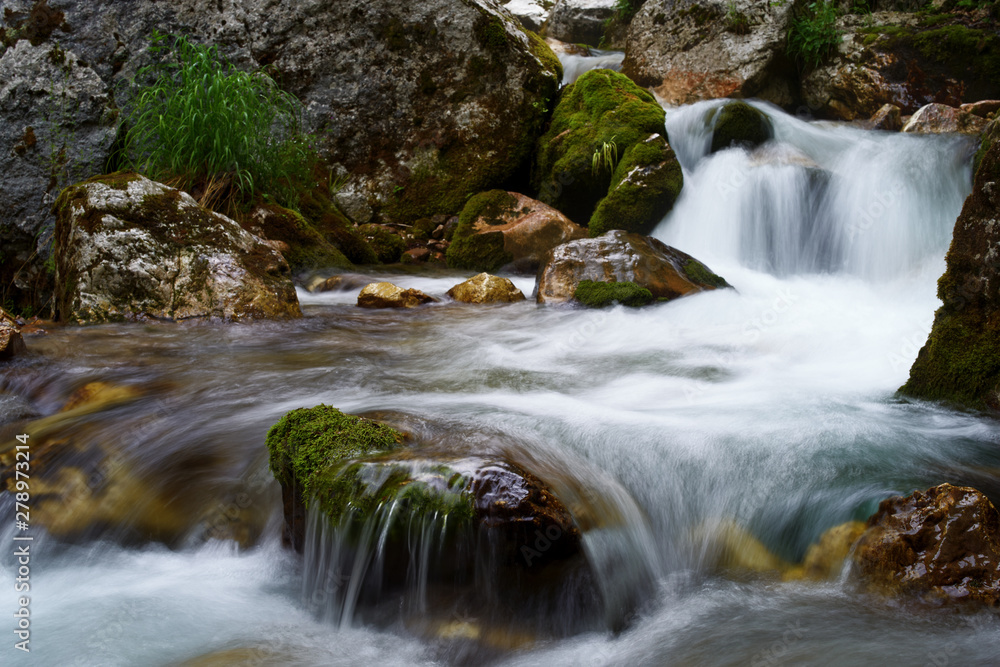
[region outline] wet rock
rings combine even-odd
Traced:
[[[659,98],[672,105],[689,104],[700,100],[730,97],[757,97],[779,104],[791,104],[795,73],[785,54],[787,35],[792,20],[808,3],[803,0],[790,0],[784,3],[763,3],[756,0],[647,0],[637,14],[629,27],[622,71],[641,86],[652,88]]]
[[[580,224],[589,223],[600,201],[608,195],[612,185],[621,185],[637,169],[641,169],[647,185],[658,184],[656,204],[668,209],[681,185],[679,167],[675,168],[672,152],[653,136],[662,137],[664,130],[664,110],[651,95],[621,74],[602,69],[587,71],[573,84],[565,89],[555,110],[548,132],[538,141],[537,164],[533,178],[541,200],[564,213],[568,218]],[[627,160],[628,173],[617,170]],[[614,207],[624,211],[624,200]],[[612,217],[608,215],[604,217],[605,224]],[[668,168],[660,168],[666,161]]]
[[[998,111],[1000,111],[1000,100],[981,100],[979,101],[960,105],[960,111],[971,113],[984,118],[989,118]]]
[[[1000,515],[987,498],[974,489],[943,484],[923,492],[917,491],[907,497],[894,497],[881,502],[878,511],[867,521],[867,529],[859,541],[853,556],[856,574],[867,586],[882,592],[912,594],[932,602],[973,602],[1000,607]]]
[[[596,47],[601,45],[607,23],[616,13],[617,0],[557,0],[551,10],[544,27],[544,35],[566,43],[584,44]]]
[[[789,569],[782,575],[785,580],[829,581],[839,577],[847,559],[857,541],[867,528],[863,522],[853,521],[832,527],[823,533],[817,542],[809,546],[804,561],[800,564]]]
[[[875,12],[870,22],[858,15],[846,15],[837,20],[837,28],[842,34],[842,40],[832,58],[805,76],[802,82],[802,93],[809,108],[819,116],[845,120],[868,119],[884,104],[898,105],[905,116],[928,104],[939,103],[958,107],[962,102],[997,98],[1000,94],[1000,83],[992,73],[1000,61],[1000,38],[990,30],[964,25],[960,16],[944,22],[926,23],[915,13]]]
[[[22,337],[20,328],[13,317],[9,316],[6,312],[0,309],[0,361],[8,360],[26,353],[26,347]]]
[[[461,302],[478,304],[493,303],[505,303],[516,302],[525,300],[525,296],[509,279],[490,275],[484,272],[477,275],[462,283],[451,288],[447,293],[449,297]]]
[[[901,393],[920,398],[946,401],[976,409],[1000,410],[1000,354],[996,342],[1000,336],[1000,185],[1000,142],[993,142],[983,156],[976,172],[973,190],[966,200],[954,228],[952,242],[946,257],[946,271],[938,282],[938,295],[944,304],[936,312],[929,338],[911,367],[909,379],[901,389]]]
[[[73,411],[77,414],[81,414],[80,408],[86,407],[88,412],[105,409],[135,400],[143,394],[141,389],[132,385],[120,385],[99,381],[89,383],[75,390],[69,397],[59,412],[68,412]]]
[[[368,283],[368,279],[364,276],[352,274],[341,274],[326,278],[318,277],[308,286],[309,292],[320,293],[334,291],[346,291],[363,287]]]
[[[4,284],[6,296],[17,304],[38,306],[47,301],[51,292],[53,276],[45,265],[52,255],[52,237],[55,220],[51,207],[61,188],[84,177],[99,173],[115,138],[117,111],[112,100],[110,83],[101,77],[74,52],[53,42],[24,38],[5,50],[0,45],[0,249],[0,284]],[[56,32],[60,40],[66,35]]]
[[[359,294],[357,306],[367,308],[411,308],[438,301],[416,289],[404,289],[388,282],[380,282],[367,284]]]
[[[641,307],[654,301],[652,293],[648,290],[632,282],[609,282],[582,280],[577,286],[573,296],[575,300],[585,306],[592,308],[602,308],[612,305],[619,304],[630,307]]]
[[[898,106],[891,104],[885,104],[870,118],[871,129],[896,132],[901,130],[903,126],[901,111]]]
[[[653,297],[662,300],[669,300],[701,291],[729,287],[728,283],[691,256],[668,246],[656,239],[622,231],[612,231],[600,237],[575,241],[559,246],[551,252],[539,273],[537,285],[537,302],[542,303],[562,303],[572,299],[581,281],[632,282],[650,291]]]
[[[947,133],[980,134],[987,124],[986,120],[974,113],[961,110],[947,105],[934,103],[920,108],[903,127],[902,131],[906,133],[933,134]]]
[[[712,143],[710,149],[712,153],[735,146],[753,149],[770,140],[774,134],[772,125],[767,116],[757,109],[743,102],[730,102],[713,111],[707,121],[713,125]]]
[[[474,196],[464,207],[447,253],[448,264],[450,268],[493,271],[513,262],[519,270],[530,272],[536,270],[540,261],[549,250],[563,243],[586,236],[586,230],[575,224],[556,209],[520,194],[496,189]]]
[[[590,237],[599,236],[610,230],[617,229],[643,234],[650,233],[673,207],[683,186],[683,175],[679,161],[664,137],[658,134],[652,134],[626,151],[615,169],[606,197],[598,203],[588,225]]]
[[[301,316],[288,265],[278,252],[228,218],[200,207],[188,194],[134,174],[118,173],[92,179],[65,189],[56,204],[56,306],[59,317],[72,322],[87,323],[155,318],[160,319],[220,318],[225,320],[282,319]]]
[[[405,251],[401,257],[401,262],[410,264],[423,263],[429,261],[431,254],[431,250],[426,247],[418,247]]]
[[[552,4],[549,0],[507,0],[504,4],[505,9],[518,19],[524,28],[531,31],[539,32],[548,17]]]
[[[1000,117],[998,117],[988,123],[981,136],[980,141],[980,145],[973,159],[973,175],[975,176],[986,154],[995,142],[1000,139]]]

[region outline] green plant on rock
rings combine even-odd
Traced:
[[[734,0],[727,1],[727,10],[725,15],[726,27],[728,31],[738,35],[745,35],[749,33],[751,26],[749,18],[744,13],[740,12],[736,3]]]
[[[151,50],[158,61],[137,72],[127,120],[126,154],[131,167],[153,178],[190,190],[198,188],[202,204],[215,207],[230,200],[247,201],[257,194],[267,193],[293,208],[296,204],[292,182],[306,177],[313,158],[300,124],[301,105],[295,97],[281,90],[266,72],[242,72],[220,55],[216,46],[191,43],[185,36],[171,37],[153,33]]]
[[[596,177],[601,171],[605,170],[609,172],[613,172],[618,161],[618,147],[614,140],[614,136],[610,140],[602,142],[600,146],[593,153],[591,164],[591,169],[592,175]]]
[[[806,68],[817,68],[827,56],[835,50],[842,40],[842,35],[836,25],[838,12],[834,0],[818,0],[809,4],[805,13],[797,17],[793,21],[787,37],[787,53],[802,66]]]

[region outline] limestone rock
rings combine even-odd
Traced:
[[[968,112],[984,118],[988,118],[1000,110],[1000,100],[980,100],[980,101],[963,104],[960,107],[961,111]]]
[[[200,207],[190,195],[134,174],[120,173],[92,179],[65,189],[56,204],[56,308],[60,319],[86,323],[154,318],[159,319],[221,318],[226,320],[279,319],[302,316],[286,262],[275,250],[228,218]]]
[[[943,484],[923,492],[917,491],[907,497],[893,497],[882,502],[878,510],[868,521],[866,531],[859,541],[853,556],[857,574],[861,581],[879,591],[914,594],[934,602],[975,602],[993,606],[1000,604],[1000,515],[987,498],[974,489]]]
[[[549,250],[563,243],[586,236],[586,230],[575,224],[559,211],[545,204],[518,193],[495,190],[477,195],[468,202],[463,210],[447,253],[448,264],[451,268],[492,271],[513,263],[517,269],[530,272],[536,270],[541,260]]]
[[[758,97],[779,104],[792,103],[791,87],[795,77],[794,68],[785,55],[787,34],[793,17],[808,4],[805,0],[790,0],[785,3],[769,3],[756,0],[647,0],[633,19],[628,32],[623,72],[642,86],[652,88],[659,98],[672,105],[686,104],[701,100],[729,97]]]
[[[490,275],[484,272],[477,275],[462,283],[451,288],[448,292],[448,296],[458,301],[477,304],[494,303],[505,303],[516,302],[525,300],[525,296],[509,279]]]
[[[562,303],[572,299],[580,282],[586,280],[601,282],[632,282],[650,291],[654,298],[668,300],[702,291],[728,287],[728,283],[692,257],[653,238],[616,230],[599,237],[571,242],[555,248],[549,255],[539,274],[537,286],[537,302],[542,303]]]
[[[616,14],[616,0],[557,0],[550,13],[544,28],[544,35],[568,43],[599,46],[604,35],[607,22]]]
[[[53,277],[44,265],[51,256],[55,218],[50,209],[61,188],[101,171],[116,134],[116,114],[108,83],[74,53],[49,41],[34,46],[25,38],[6,50],[0,49],[0,283],[10,287],[7,295],[20,305],[38,305],[48,299]]]
[[[4,319],[0,319],[0,361],[8,360],[26,353],[26,347],[19,329],[16,325]]]
[[[974,186],[955,224],[951,246],[946,256],[946,269],[938,283],[938,295],[943,304],[936,313],[928,341],[920,351],[910,370],[909,381],[900,389],[904,394],[932,400],[942,400],[977,409],[1000,410],[1000,352],[996,343],[1000,336],[1000,142],[994,141],[985,152],[976,172]]]
[[[871,129],[875,130],[892,131],[900,131],[903,125],[902,121],[901,110],[898,106],[886,103],[870,118]]]
[[[920,108],[903,127],[902,131],[906,133],[934,134],[949,133],[980,134],[987,124],[985,119],[971,112],[964,111],[947,105],[934,103]]]
[[[548,17],[551,8],[551,4],[550,0],[505,0],[503,3],[506,10],[519,20],[524,28],[531,31],[539,32]]]
[[[1000,60],[1000,36],[979,27],[968,27],[962,23],[925,25],[915,13],[879,12],[872,13],[870,21],[858,15],[847,15],[838,19],[836,28],[844,35],[833,57],[802,79],[802,93],[809,108],[818,116],[846,120],[868,119],[884,104],[898,105],[905,116],[928,104],[939,103],[958,107],[962,102],[997,98],[1000,94],[1000,83],[992,73]]]
[[[357,305],[366,308],[411,308],[428,303],[438,301],[416,289],[404,289],[388,282],[380,282],[367,284],[359,293]]]

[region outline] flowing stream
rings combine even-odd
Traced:
[[[954,222],[971,184],[968,141],[956,138],[891,135],[803,122],[768,107],[777,141],[754,152],[736,148],[706,156],[712,130],[703,119],[714,102],[668,111],[667,129],[686,173],[682,197],[654,235],[701,260],[735,286],[644,309],[583,310],[520,304],[480,307],[445,302],[406,312],[358,310],[355,291],[299,295],[306,317],[296,322],[228,326],[158,323],[57,329],[28,341],[36,354],[2,371],[4,422],[21,412],[54,413],[73,389],[93,380],[143,387],[143,397],[73,423],[80,436],[113,442],[149,496],[188,520],[166,545],[138,542],[127,528],[131,516],[67,543],[38,534],[32,564],[32,655],[3,648],[3,664],[72,665],[175,665],[223,651],[216,660],[189,664],[374,665],[484,664],[523,665],[996,665],[1000,623],[988,614],[959,615],[871,597],[855,590],[847,576],[828,583],[784,582],[775,576],[719,572],[714,540],[721,525],[738,525],[780,558],[795,563],[827,528],[870,515],[882,498],[947,481],[975,486],[1000,501],[1000,432],[995,421],[897,397],[939,303],[934,293]],[[587,623],[568,633],[494,628],[484,617],[464,616],[425,590],[416,609],[391,608],[372,624],[344,609],[315,604],[315,564],[280,547],[281,497],[267,470],[264,434],[286,410],[321,403],[353,413],[382,412],[457,451],[503,450],[528,457],[555,482],[596,489],[618,518],[617,527],[585,538],[605,599],[644,581],[642,598],[619,628]],[[466,274],[428,271],[375,276],[440,297]],[[15,566],[9,555],[0,560],[3,581],[13,581]],[[13,516],[13,500],[3,494],[0,515]],[[0,540],[10,546],[12,532],[6,520]],[[530,295],[533,278],[513,280]],[[1,599],[15,608],[9,588]]]

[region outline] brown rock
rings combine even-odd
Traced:
[[[431,252],[429,248],[425,247],[417,247],[404,252],[401,260],[405,263],[418,263],[425,262],[429,259]]]
[[[490,275],[484,272],[450,289],[446,294],[457,301],[479,304],[490,303],[505,303],[521,301],[525,300],[525,296],[509,279]]]
[[[963,104],[959,107],[961,111],[971,113],[984,118],[989,118],[990,115],[1000,110],[1000,100],[981,100],[981,101]]]
[[[943,484],[923,492],[917,491],[907,497],[894,497],[883,501],[867,523],[868,528],[858,543],[853,557],[859,578],[874,589],[889,593],[910,593],[937,602],[964,601],[1000,605],[1000,515],[987,498],[975,489]]]
[[[26,347],[19,328],[9,321],[0,319],[0,361],[10,359],[26,352]]]
[[[889,131],[900,131],[903,126],[901,110],[898,106],[891,104],[885,104],[870,118],[871,129]]]
[[[947,105],[934,103],[924,106],[917,111],[901,130],[907,133],[936,134],[941,133],[958,133],[979,135],[985,128],[988,122],[981,117],[969,112]]]
[[[359,295],[357,305],[366,308],[411,308],[428,303],[434,302],[438,300],[415,289],[403,289],[389,282],[370,283],[364,287]]]
[[[340,274],[324,279],[318,278],[310,284],[308,288],[310,292],[319,293],[333,291],[345,291],[365,286],[368,282],[368,278],[364,276],[349,274]]]
[[[669,300],[697,292],[729,286],[724,279],[714,274],[698,260],[651,237],[614,230],[600,237],[579,240],[561,245],[550,252],[538,278],[537,299],[538,303],[561,303],[571,300],[580,281],[633,282],[649,290],[656,298]]]

